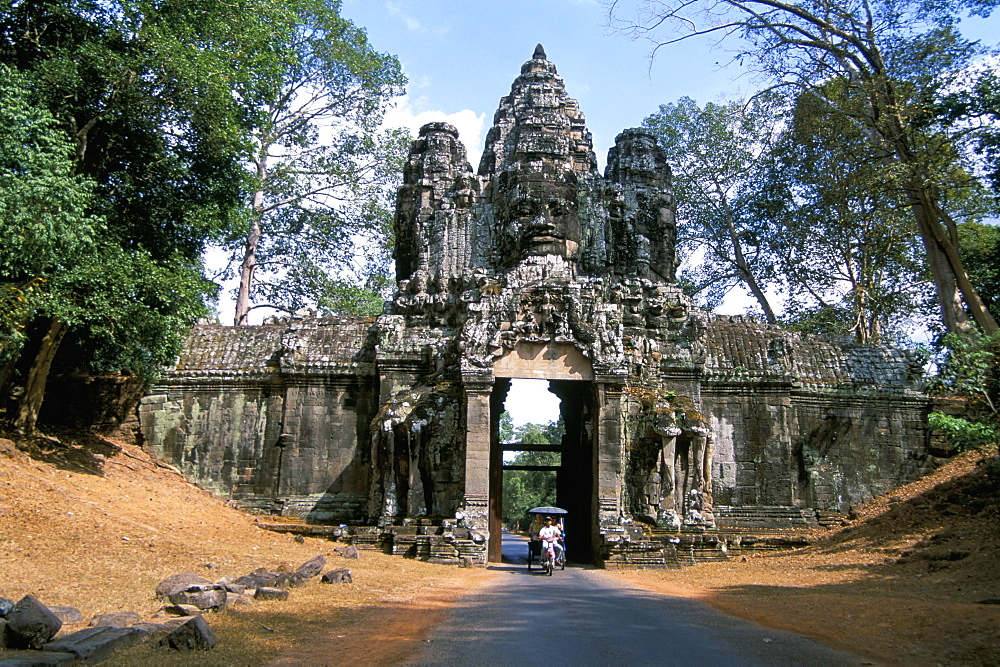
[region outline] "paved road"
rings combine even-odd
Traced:
[[[525,566],[526,545],[521,537],[504,536],[505,575],[494,584],[460,600],[448,620],[431,632],[423,651],[407,664],[422,665],[695,665],[699,666],[772,665],[866,665],[865,659],[832,649],[795,634],[769,630],[716,612],[696,601],[653,594],[621,583],[598,570],[571,566],[549,577]]]

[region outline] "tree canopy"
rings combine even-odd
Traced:
[[[229,248],[240,268],[235,324],[246,324],[250,308],[267,306],[291,312],[311,303],[330,313],[373,311],[370,294],[379,294],[385,285],[391,223],[391,199],[409,139],[408,132],[378,130],[388,103],[401,92],[405,81],[397,59],[373,50],[364,32],[339,15],[339,3],[322,0],[296,0],[285,3],[287,17],[274,28],[287,55],[279,64],[271,85],[253,100],[247,134],[253,151],[246,157],[253,181],[246,228],[230,239]]]
[[[300,151],[297,164],[318,192],[320,179],[363,165],[382,176],[395,155],[386,142],[371,136],[381,102],[399,83],[398,62],[369,48],[363,32],[338,16],[339,2],[256,0],[236,5],[208,0],[20,0],[0,9],[0,100],[4,132],[0,138],[0,177],[6,186],[0,196],[0,221],[5,245],[0,255],[0,313],[3,336],[2,394],[22,386],[15,422],[20,430],[32,431],[50,370],[126,371],[147,379],[178,353],[186,329],[205,313],[218,288],[205,278],[201,257],[206,246],[244,235],[253,219],[251,201],[260,184],[247,168],[259,151],[261,133],[277,100],[301,99],[311,89],[288,87],[289,74],[307,66],[297,45],[307,35],[324,55],[322,77],[344,83],[332,115],[353,128],[330,148],[303,155],[326,140],[313,130],[270,144]],[[378,210],[376,198],[347,175],[360,210]],[[287,195],[295,178],[290,167],[276,179]],[[354,85],[358,76],[378,92]],[[329,286],[333,279],[318,276],[315,281]]]
[[[725,104],[708,103],[701,107],[691,98],[682,98],[677,103],[661,105],[658,113],[646,118],[643,124],[657,135],[673,170],[675,194],[678,203],[679,241],[682,256],[693,258],[682,275],[710,305],[717,304],[737,284],[744,286],[754,297],[768,322],[777,323],[777,317],[766,293],[767,286],[776,279],[766,243],[772,225],[766,216],[754,215],[762,207],[758,200],[765,192],[762,183],[768,154],[779,131],[776,109],[781,102],[774,96],[761,96],[749,102],[735,101]]]
[[[973,321],[990,335],[999,327],[970,280],[959,249],[957,228],[962,221],[961,195],[956,196],[955,185],[966,187],[956,176],[954,159],[965,155],[954,147],[959,138],[969,139],[969,128],[955,129],[933,113],[933,102],[947,96],[985,49],[961,36],[956,23],[964,11],[986,16],[995,8],[997,0],[957,0],[949,2],[822,0],[794,3],[771,0],[707,0],[696,2],[664,0],[612,1],[612,14],[636,35],[650,38],[660,48],[696,36],[715,36],[739,50],[737,55],[777,87],[798,91],[795,96],[809,95],[863,136],[879,166],[892,176],[894,188],[909,210],[914,230],[922,242],[924,263],[933,279],[943,322],[949,331],[968,332]],[[633,5],[636,13],[627,19],[622,16]]]

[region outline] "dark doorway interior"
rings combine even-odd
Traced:
[[[595,475],[594,418],[595,412],[593,408],[594,398],[593,383],[578,381],[555,380],[550,382],[550,390],[561,399],[560,411],[565,425],[562,461],[557,477],[557,490],[558,504],[569,512],[566,518],[566,543],[568,557],[575,562],[592,563],[594,558],[593,547],[597,529],[596,516]]]

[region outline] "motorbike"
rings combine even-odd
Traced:
[[[562,518],[567,514],[566,510],[551,506],[532,508],[528,513],[536,518],[533,522],[533,526],[537,526],[541,523],[538,519],[543,516],[558,516],[558,524],[563,536],[558,540],[559,548],[551,547],[538,538],[536,527],[531,528],[531,538],[528,544],[528,569],[531,570],[534,562],[542,568],[543,572],[551,576],[556,568],[564,570],[566,561],[565,536],[565,530]]]

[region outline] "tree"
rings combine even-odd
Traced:
[[[964,416],[955,416],[934,411],[928,415],[928,422],[931,428],[942,431],[960,451],[996,445],[1000,436],[1000,357],[1000,335],[985,336],[978,334],[960,337],[954,334],[948,334],[943,337],[939,350],[941,359],[937,374],[928,378],[928,390],[935,394],[965,398]]]
[[[891,176],[881,165],[864,136],[838,114],[829,113],[826,104],[817,105],[813,94],[799,97],[783,133],[769,157],[760,215],[774,220],[774,234],[766,241],[784,285],[784,318],[793,328],[836,336],[849,335],[863,344],[905,339],[908,329],[915,328],[927,297],[919,250],[911,232],[911,222]],[[841,98],[841,108],[852,102]],[[837,94],[827,90],[829,98]]]
[[[405,81],[396,58],[375,52],[363,31],[339,15],[339,2],[328,0],[297,0],[285,3],[287,14],[273,29],[273,49],[281,54],[272,82],[255,97],[249,134],[253,147],[249,160],[253,181],[248,227],[240,240],[234,239],[228,248],[237,255],[240,279],[237,295],[235,325],[246,324],[249,311],[256,306],[292,311],[312,302],[329,311],[371,310],[371,297],[366,302],[355,283],[342,277],[351,268],[362,279],[375,274],[367,286],[379,288],[378,277],[388,264],[388,237],[391,226],[390,187],[399,173],[409,137],[402,131],[377,131],[389,100],[402,92]],[[329,272],[341,273],[340,279],[328,279]]]
[[[189,262],[199,259],[206,239],[217,237],[239,218],[245,172],[235,156],[241,149],[239,130],[242,112],[234,98],[234,90],[245,90],[244,80],[263,73],[256,69],[258,56],[241,57],[239,49],[230,48],[246,20],[223,3],[160,3],[149,0],[98,1],[94,0],[27,0],[0,11],[0,58],[29,77],[34,98],[51,112],[74,143],[75,172],[96,182],[93,211],[105,217],[109,230],[132,246],[141,246],[160,260],[179,253]],[[256,51],[260,41],[248,39],[250,48]]]
[[[72,269],[91,249],[104,229],[103,221],[87,213],[93,190],[93,183],[73,173],[72,145],[47,110],[31,104],[29,83],[16,69],[0,64],[0,135],[0,238],[4,239],[4,250],[0,255],[0,324],[3,337],[0,341],[0,387],[5,387],[14,370],[30,319],[50,291],[48,282],[55,274]]]
[[[244,175],[238,159],[240,108],[235,104],[234,85],[263,74],[259,69],[246,77],[248,65],[256,61],[256,49],[223,49],[238,24],[227,3],[96,2],[85,0],[22,1],[0,9],[0,61],[18,72],[27,100],[53,117],[71,144],[64,153],[65,179],[86,183],[92,196],[77,199],[74,219],[63,224],[64,230],[43,223],[30,199],[11,200],[16,219],[33,221],[32,239],[52,240],[60,255],[47,256],[31,246],[14,244],[5,255],[25,266],[5,269],[4,279],[19,274],[35,281],[30,304],[21,300],[26,336],[11,345],[5,382],[24,384],[14,426],[25,432],[33,431],[52,365],[93,370],[126,370],[147,378],[179,351],[185,328],[205,312],[204,300],[214,295],[215,286],[202,278],[200,256],[206,239],[219,235],[238,208]],[[69,207],[49,201],[47,211],[69,212]],[[23,109],[12,122],[15,127],[31,114]]]
[[[985,224],[968,222],[959,226],[958,230],[963,260],[968,268],[970,279],[988,307],[994,313],[1000,305],[1000,227],[996,224]]]
[[[990,183],[995,197],[1000,203],[1000,76],[991,68],[969,71],[966,80],[931,102],[932,118],[942,122],[961,137],[979,157],[983,174]]]
[[[764,160],[779,129],[779,99],[774,96],[760,96],[749,102],[709,103],[702,107],[688,97],[673,104],[661,105],[658,113],[645,119],[643,124],[657,135],[673,170],[676,197],[680,247],[683,254],[697,258],[681,277],[696,285],[696,292],[704,295],[710,304],[717,304],[736,284],[742,284],[755,298],[768,322],[777,323],[777,316],[765,292],[767,285],[775,279],[766,244],[770,223],[766,216],[751,215],[762,192],[761,181],[764,174]]]
[[[895,173],[897,186],[906,200],[924,250],[925,262],[934,281],[944,324],[949,331],[968,332],[973,319],[988,335],[998,331],[998,324],[973,287],[960,255],[957,234],[958,219],[952,209],[946,176],[952,168],[954,135],[939,124],[929,124],[928,104],[959,78],[982,49],[961,37],[956,28],[957,17],[965,10],[987,17],[998,2],[994,0],[954,0],[950,2],[815,0],[796,4],[779,0],[706,0],[702,2],[664,0],[639,1],[640,16],[628,25],[634,33],[656,39],[662,29],[676,29],[665,40],[658,40],[657,48],[695,36],[742,37],[741,54],[778,85],[789,86],[808,93],[863,132],[884,168]],[[837,99],[824,94],[831,80],[850,88],[849,98],[865,102],[847,109],[839,108]],[[626,3],[612,2],[613,14]]]

